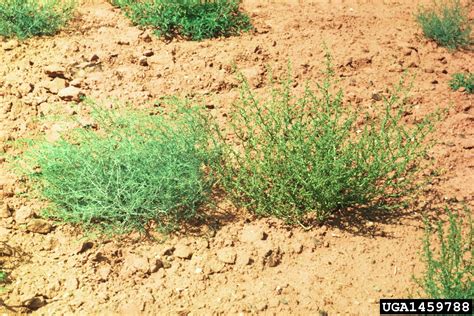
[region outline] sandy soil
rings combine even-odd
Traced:
[[[410,100],[415,107],[406,117],[413,123],[437,108],[445,110],[445,118],[436,126],[435,137],[439,142],[430,152],[430,182],[411,206],[391,214],[337,214],[323,226],[305,230],[300,227],[288,227],[274,219],[258,219],[235,211],[222,201],[222,214],[216,215],[216,221],[194,231],[153,238],[136,235],[99,239],[70,226],[37,220],[43,205],[27,197],[27,187],[0,154],[0,262],[9,273],[12,282],[0,296],[0,313],[32,312],[39,315],[68,314],[209,314],[316,314],[326,310],[329,314],[374,315],[378,313],[378,298],[417,296],[419,289],[411,278],[424,270],[419,258],[423,233],[422,214],[432,214],[443,206],[473,205],[474,187],[474,96],[449,90],[450,75],[456,72],[474,72],[473,51],[449,52],[424,38],[412,17],[418,5],[413,1],[248,1],[243,4],[251,16],[256,30],[240,37],[193,42],[177,41],[166,43],[135,27],[107,2],[98,0],[85,3],[71,26],[56,36],[19,42],[3,40],[0,44],[0,150],[9,155],[19,154],[18,140],[40,134],[55,138],[64,126],[43,121],[43,116],[62,115],[82,117],[88,110],[86,105],[73,102],[79,92],[103,103],[119,100],[144,108],[153,107],[156,100],[163,95],[204,97],[214,115],[224,117],[238,96],[237,81],[232,71],[233,64],[242,71],[257,90],[265,89],[268,66],[277,77],[286,73],[288,61],[292,64],[295,85],[303,86],[308,80],[317,81],[324,62],[324,44],[332,52],[335,66],[347,99],[355,105],[368,107],[381,105],[377,98],[398,82],[406,69],[413,83]],[[81,89],[64,94],[59,91],[68,86]]]

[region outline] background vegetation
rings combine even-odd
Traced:
[[[432,7],[428,8],[421,8],[416,17],[418,22],[421,26],[425,36],[436,41],[440,45],[453,49],[471,44],[472,42],[471,36],[472,22],[470,22],[468,17],[469,13],[469,8],[463,7],[459,0],[445,0],[441,1],[437,0],[433,0]]]
[[[453,90],[457,90],[461,88],[461,87],[465,88],[465,91],[470,94],[474,93],[474,73],[455,73],[452,77],[451,81],[450,82],[450,86]]]
[[[426,266],[426,271],[424,277],[418,281],[423,287],[426,293],[430,298],[445,299],[452,299],[459,298],[472,299],[474,296],[474,275],[472,237],[473,239],[472,220],[470,212],[466,212],[469,217],[469,232],[463,231],[463,222],[461,218],[451,211],[447,210],[449,217],[447,230],[446,232],[441,221],[439,221],[434,229],[427,221],[424,242],[424,259]],[[434,231],[437,232],[437,241],[440,246],[433,249],[433,239]]]
[[[42,1],[34,0],[2,0],[0,3],[0,35],[7,37],[16,37],[23,39],[34,36],[43,35],[53,35],[67,23],[72,16],[75,6],[75,0],[46,0]]]
[[[180,36],[193,40],[199,40],[223,36],[228,36],[237,34],[241,31],[245,31],[250,29],[251,25],[249,17],[244,13],[239,10],[240,0],[208,0],[204,1],[198,0],[147,0],[143,1],[131,0],[112,0],[112,3],[124,9],[128,17],[136,24],[141,26],[153,28],[157,35],[169,39]]]

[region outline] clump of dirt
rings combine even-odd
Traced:
[[[414,105],[406,118],[412,124],[439,107],[446,117],[438,124],[434,136],[438,142],[427,158],[434,163],[426,172],[430,180],[417,200],[405,210],[392,213],[362,213],[336,214],[327,224],[306,230],[300,227],[288,227],[274,219],[256,219],[234,211],[223,201],[223,215],[215,214],[218,226],[210,225],[166,237],[157,234],[155,239],[134,234],[106,239],[86,235],[76,228],[43,220],[38,216],[45,205],[28,197],[29,190],[22,179],[14,174],[4,156],[0,156],[0,259],[12,282],[2,294],[0,312],[33,312],[38,314],[91,313],[151,314],[162,313],[184,314],[210,312],[231,314],[246,313],[312,314],[323,311],[364,315],[377,313],[379,298],[416,296],[418,290],[411,277],[423,270],[418,253],[423,232],[422,215],[444,205],[473,204],[474,188],[474,112],[472,95],[450,91],[448,83],[453,72],[473,72],[471,51],[449,52],[424,38],[412,16],[417,6],[411,1],[362,2],[358,1],[286,1],[279,3],[248,1],[243,6],[251,15],[256,30],[242,36],[194,42],[174,41],[166,44],[148,32],[132,26],[120,11],[103,0],[81,5],[79,14],[70,27],[55,37],[43,37],[26,41],[6,40],[1,41],[0,90],[0,147],[3,153],[13,155],[21,153],[20,139],[42,134],[54,140],[66,126],[41,119],[51,115],[68,115],[85,121],[89,108],[78,101],[84,96],[104,102],[129,102],[140,108],[162,107],[158,99],[166,94],[205,98],[208,110],[223,121],[239,93],[234,66],[242,72],[257,91],[265,87],[269,74],[276,78],[285,75],[290,60],[295,88],[303,88],[308,80],[317,81],[323,68],[326,45],[331,52],[346,100],[357,106],[370,108],[379,106],[389,87],[393,87],[406,71],[413,86],[409,101]]]

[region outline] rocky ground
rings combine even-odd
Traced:
[[[0,312],[7,313],[33,312],[42,315],[80,313],[154,314],[165,313],[185,315],[215,313],[313,314],[327,310],[330,314],[369,315],[378,314],[378,298],[417,296],[419,289],[411,278],[423,271],[419,255],[423,233],[422,214],[431,214],[445,206],[473,205],[474,187],[474,98],[462,91],[452,92],[447,83],[455,72],[474,72],[473,51],[450,52],[425,39],[413,18],[418,5],[410,1],[244,1],[244,7],[251,16],[256,30],[242,36],[198,42],[173,41],[166,44],[148,32],[132,26],[122,13],[104,0],[86,1],[68,28],[56,36],[19,41],[4,39],[0,44],[0,151],[0,262],[12,281],[0,295]],[[433,133],[438,144],[430,151],[430,182],[411,206],[391,214],[337,214],[324,225],[307,230],[300,227],[289,227],[276,220],[255,218],[234,210],[223,200],[213,223],[168,236],[141,236],[137,234],[105,238],[83,233],[79,228],[43,220],[38,216],[44,205],[31,198],[23,180],[16,175],[5,157],[21,153],[21,138],[43,135],[54,140],[67,125],[44,119],[53,116],[76,117],[79,122],[87,117],[88,105],[80,100],[84,96],[105,105],[119,101],[145,108],[154,107],[161,96],[174,95],[203,98],[212,114],[223,120],[239,94],[234,65],[242,72],[257,91],[263,91],[270,71],[276,77],[286,74],[290,60],[295,89],[302,88],[308,80],[317,81],[321,76],[325,52],[324,45],[330,50],[346,100],[356,106],[375,107],[382,104],[382,96],[399,81],[405,71],[413,87],[409,98],[413,106],[406,121],[415,122],[438,108],[446,114]]]

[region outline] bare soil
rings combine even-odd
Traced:
[[[56,115],[86,117],[88,110],[86,103],[75,104],[76,90],[69,96],[58,92],[67,86],[75,86],[88,97],[104,104],[118,100],[144,108],[153,108],[162,95],[203,97],[214,116],[224,119],[238,95],[238,83],[232,69],[235,65],[258,91],[265,89],[269,66],[275,78],[285,74],[290,61],[295,88],[320,79],[324,63],[325,45],[331,53],[346,99],[356,106],[375,107],[382,104],[379,99],[400,80],[406,70],[413,85],[409,100],[415,105],[407,117],[408,122],[416,122],[436,109],[445,110],[445,117],[436,126],[434,137],[439,142],[430,152],[430,182],[408,208],[384,214],[352,212],[336,214],[324,225],[305,230],[301,227],[289,227],[274,219],[256,219],[222,201],[214,222],[165,237],[154,233],[150,236],[131,235],[106,238],[85,234],[78,228],[37,219],[44,205],[27,196],[28,189],[4,158],[0,158],[0,262],[12,281],[0,295],[0,312],[10,314],[32,312],[39,315],[73,314],[241,314],[314,314],[326,310],[329,314],[378,315],[378,299],[423,295],[411,277],[423,271],[420,256],[424,214],[433,215],[444,207],[473,206],[474,186],[474,97],[465,93],[451,91],[447,83],[454,72],[474,72],[473,51],[450,52],[425,39],[414,20],[417,4],[413,1],[247,1],[242,4],[253,20],[255,30],[242,36],[197,42],[175,41],[166,43],[147,32],[132,26],[122,13],[105,1],[97,0],[84,3],[70,26],[56,36],[31,39],[23,42],[3,40],[0,44],[0,149],[7,155],[19,155],[18,139],[44,134],[54,139],[65,126],[46,122],[42,117]]]

